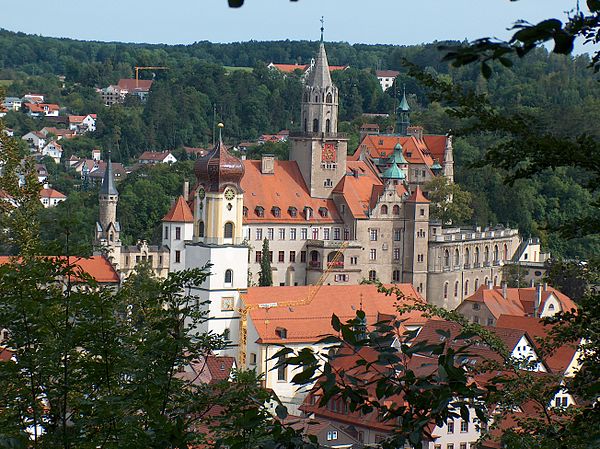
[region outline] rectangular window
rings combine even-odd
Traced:
[[[420,208],[420,216],[424,216],[425,214],[425,210],[424,208]]]
[[[401,239],[401,231],[403,231],[399,228],[395,228],[393,232],[394,234],[394,241],[400,241]]]
[[[301,240],[306,240],[307,238],[308,232],[307,228],[301,228]]]
[[[295,228],[291,228],[290,231],[290,240],[296,240],[296,230]]]
[[[181,261],[181,252],[180,250],[176,250],[175,253],[175,263],[180,263]]]
[[[175,231],[176,237],[175,235],[175,240],[180,240],[181,238],[181,227],[177,226],[175,229],[176,233]]]
[[[447,424],[447,433],[449,434],[453,434],[454,432],[454,421],[448,421]]]
[[[277,368],[277,377],[278,381],[286,381],[287,375],[286,365],[282,363],[285,362],[285,356],[280,356],[278,362],[279,363],[283,364]]]
[[[468,432],[469,428],[469,422],[467,421],[462,420],[461,423],[461,432],[464,433]]]
[[[338,432],[336,431],[328,431],[327,434],[327,440],[329,441],[333,440],[337,440],[338,438]]]
[[[353,256],[351,257],[350,258],[350,263],[351,265],[355,265],[357,264],[357,260],[358,260],[357,256]]]
[[[344,240],[349,240],[350,238],[350,232],[349,228],[345,228],[344,231]]]
[[[255,261],[256,263],[260,263],[262,258],[262,251],[256,251],[255,256]]]
[[[286,232],[285,228],[280,228],[279,231],[279,240],[285,240],[285,230]]]
[[[273,240],[274,236],[274,228],[268,228],[267,231],[267,237],[269,240]]]
[[[333,235],[334,240],[340,240],[341,236],[341,229],[339,228],[334,228]]]
[[[465,442],[461,443],[460,444],[460,449],[467,449],[467,443]]]
[[[329,240],[330,238],[330,229],[328,228],[324,228],[323,231],[323,239],[325,240]]]
[[[290,251],[289,256],[289,261],[293,263],[296,261],[296,252],[294,251]]]
[[[370,240],[373,241],[377,241],[378,234],[378,230],[376,229],[371,228],[369,231],[370,236]]]
[[[255,353],[250,353],[250,364],[252,365],[256,365],[257,361],[257,354]]]
[[[272,263],[273,263],[273,251],[269,251],[269,262]]]
[[[400,248],[394,248],[393,251],[393,259],[396,261],[400,260]]]
[[[306,261],[306,251],[301,251],[300,255],[301,263],[305,263]]]
[[[262,228],[257,228],[256,231],[256,240],[262,240],[263,233]]]
[[[285,252],[283,251],[279,251],[278,254],[278,261],[280,262],[284,262],[285,260]]]
[[[318,240],[319,238],[319,229],[317,228],[313,228],[312,231],[312,239],[314,240]]]
[[[374,261],[377,259],[376,249],[370,249],[369,258],[369,260]]]
[[[168,226],[165,226],[164,229],[164,239],[168,239],[168,228],[169,230]]]

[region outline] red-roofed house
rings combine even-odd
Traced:
[[[40,200],[44,207],[47,208],[54,207],[68,198],[65,195],[58,191],[54,189],[50,188],[46,186],[41,190],[40,195]]]
[[[140,164],[148,164],[167,163],[169,164],[177,162],[177,160],[170,151],[155,152],[151,151],[144,151],[140,156],[138,160]]]
[[[385,91],[393,85],[396,78],[400,72],[392,70],[377,70],[376,75],[383,91]]]
[[[58,117],[60,107],[56,104],[52,104],[40,103],[39,104],[33,103],[24,103],[23,106],[27,111],[27,114],[32,117],[46,116],[49,117]]]
[[[69,129],[76,132],[81,133],[88,132],[92,132],[96,130],[96,120],[97,118],[96,114],[88,114],[81,116],[71,115],[68,117],[69,123]]]

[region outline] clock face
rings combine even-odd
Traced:
[[[203,200],[205,197],[205,192],[204,188],[200,188],[198,191],[198,196],[200,200]]]
[[[225,192],[225,198],[230,201],[234,199],[235,197],[235,193],[232,188],[227,188]]]
[[[327,143],[323,145],[322,154],[322,162],[336,162],[336,150],[335,145],[330,143]]]

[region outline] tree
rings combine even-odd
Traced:
[[[269,246],[269,240],[266,238],[264,238],[263,242],[261,258],[260,264],[259,281],[259,286],[272,286],[272,275],[271,260]]]
[[[424,185],[424,189],[427,193],[428,198],[431,202],[430,207],[430,217],[439,220],[444,224],[461,224],[472,218],[473,213],[471,207],[472,197],[471,193],[462,190],[458,184],[449,182],[447,178],[443,176],[439,176],[432,179]]]

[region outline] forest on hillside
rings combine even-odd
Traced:
[[[316,51],[317,43],[306,41],[253,42],[222,44],[204,42],[175,46],[140,44],[90,42],[34,36],[0,30],[0,79],[10,95],[20,96],[28,92],[42,92],[70,113],[81,114],[98,112],[98,131],[65,144],[65,156],[88,154],[92,147],[111,149],[116,160],[130,163],[144,150],[176,149],[184,145],[207,147],[212,140],[214,109],[218,119],[226,123],[225,138],[228,143],[256,139],[260,134],[295,128],[298,121],[301,82],[298,76],[286,76],[267,68],[267,63],[308,63]],[[535,117],[535,127],[558,136],[573,136],[584,133],[600,138],[600,83],[588,66],[590,60],[586,55],[573,57],[553,55],[542,49],[535,50],[524,60],[515,60],[511,67],[493,66],[493,77],[485,79],[476,65],[454,68],[442,60],[439,43],[414,46],[367,45],[340,43],[326,43],[330,65],[350,65],[348,70],[333,73],[333,78],[340,91],[340,129],[351,134],[350,152],[357,148],[359,124],[374,120],[363,113],[393,114],[398,88],[382,92],[374,73],[376,68],[399,70],[397,85],[405,85],[412,112],[412,123],[424,126],[427,133],[455,132],[456,181],[473,194],[473,216],[467,223],[482,225],[501,223],[519,227],[524,236],[540,236],[548,249],[559,256],[587,258],[600,252],[600,242],[596,236],[568,241],[553,230],[571,218],[585,214],[595,195],[584,187],[588,174],[569,167],[548,171],[509,186],[503,182],[505,173],[495,167],[472,167],[500,138],[492,133],[466,133],[469,123],[446,114],[448,105],[430,100],[428,89],[410,76],[403,62],[407,59],[427,73],[487,96],[494,108],[507,114],[527,114]],[[156,76],[149,101],[143,105],[132,98],[122,105],[105,108],[95,90],[132,75],[135,66],[167,66],[168,70],[155,73],[142,72],[142,77]],[[160,204],[145,210],[168,209],[169,198],[178,193],[179,187],[170,182],[140,187],[134,184],[148,181],[141,176],[124,182],[132,192],[155,188],[156,198],[138,198],[134,193],[121,197],[120,211],[140,210],[141,202],[164,198]],[[4,120],[19,135],[41,127],[39,122],[23,114],[9,113]],[[151,238],[153,223],[137,223],[134,216],[124,224],[124,236],[132,241],[141,234]],[[93,193],[79,191],[73,198],[90,204],[94,202]],[[62,176],[65,191],[76,187]],[[82,217],[84,230],[93,225],[88,217]],[[68,207],[69,200],[54,213]],[[64,86],[58,75],[65,76]]]

